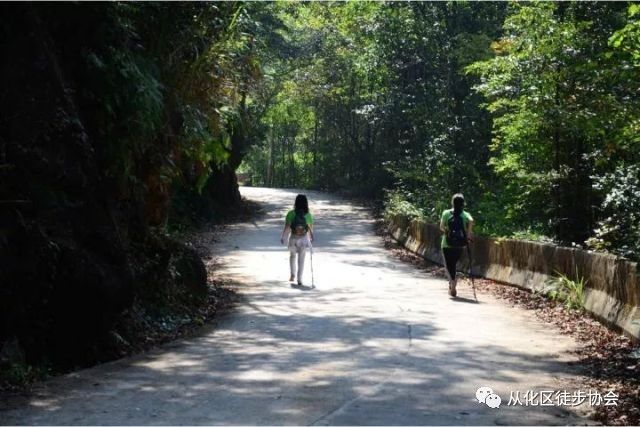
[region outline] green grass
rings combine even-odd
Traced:
[[[577,268],[576,269],[575,279],[574,279],[556,270],[557,277],[551,279],[549,283],[552,288],[548,293],[548,295],[551,299],[563,302],[567,308],[574,310],[584,310],[585,294],[585,288],[588,281],[583,277],[579,275]]]

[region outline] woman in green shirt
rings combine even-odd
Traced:
[[[284,244],[286,235],[290,232],[288,246],[290,253],[290,282],[294,282],[296,278],[296,263],[297,265],[297,282],[298,286],[302,286],[302,281],[306,252],[306,248],[310,247],[313,240],[313,216],[309,213],[308,202],[305,195],[300,194],[295,198],[294,209],[289,211],[285,218],[285,224],[281,236],[281,243]]]
[[[444,233],[441,242],[441,246],[445,262],[446,269],[449,279],[449,294],[453,297],[457,296],[456,287],[457,283],[456,274],[456,265],[462,254],[464,248],[472,238],[474,220],[470,214],[464,210],[464,198],[462,194],[458,193],[452,197],[452,209],[445,210],[442,214],[440,224],[440,230]]]

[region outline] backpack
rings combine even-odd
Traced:
[[[291,228],[294,234],[299,235],[307,234],[305,233],[310,229],[306,221],[305,214],[301,212],[296,211],[293,219],[291,224]]]
[[[446,237],[448,245],[452,247],[462,247],[467,245],[467,240],[466,231],[464,226],[464,222],[462,217],[462,213],[458,215],[452,212],[452,217],[448,220],[447,229],[447,233]]]

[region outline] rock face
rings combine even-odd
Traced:
[[[543,290],[549,286],[548,282],[559,272],[573,278],[577,273],[588,280],[585,292],[585,308],[603,320],[617,326],[636,339],[640,339],[640,282],[637,270],[637,264],[613,255],[587,251],[548,244],[507,239],[497,239],[476,237],[472,245],[472,270],[475,275],[533,290]],[[436,263],[443,263],[440,248],[441,233],[437,225],[412,220],[399,216],[391,219],[390,230],[395,239],[409,249]],[[463,262],[469,262],[466,256]],[[468,263],[462,270],[468,269]]]
[[[134,297],[145,294],[174,278],[173,270],[179,271],[182,282],[201,298],[206,292],[206,273],[199,256],[183,246],[154,233],[149,226],[162,220],[145,218],[145,193],[134,188],[121,189],[108,177],[104,140],[96,137],[98,133],[91,112],[83,101],[82,58],[72,59],[78,52],[65,51],[67,44],[61,34],[72,37],[53,25],[48,28],[36,5],[13,5],[1,6],[0,14],[12,19],[0,19],[0,54],[4,57],[0,70],[0,343],[18,342],[28,362],[39,361],[44,354],[53,363],[71,366],[84,360],[85,355],[110,328],[116,316],[132,304]]]

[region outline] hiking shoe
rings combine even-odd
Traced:
[[[449,282],[449,295],[452,297],[456,297],[457,294],[456,289],[456,285],[454,281],[452,280],[450,281]]]
[[[297,283],[297,287],[298,286],[302,287],[303,285],[302,281],[299,280]]]

